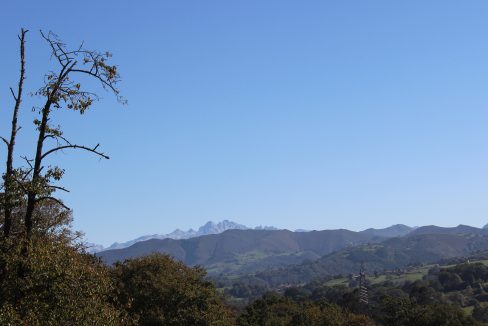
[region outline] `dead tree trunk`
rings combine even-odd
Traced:
[[[17,132],[21,128],[17,126],[18,113],[22,99],[23,85],[25,77],[25,35],[28,30],[22,29],[19,37],[20,43],[20,76],[17,90],[17,94],[15,94],[12,88],[10,89],[15,101],[11,125],[11,133],[9,141],[3,139],[7,146],[7,152],[6,171],[4,177],[4,220],[3,231],[5,237],[9,237],[12,226],[12,212],[14,205],[15,196],[14,191],[14,186],[15,182],[14,178],[13,157]]]

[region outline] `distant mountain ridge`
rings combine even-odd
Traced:
[[[184,239],[154,239],[138,242],[127,248],[106,250],[96,254],[109,264],[126,259],[145,255],[155,252],[167,253],[189,265],[200,265],[205,266],[210,274],[225,272],[232,273],[252,272],[269,267],[283,266],[300,263],[306,260],[316,260],[322,256],[341,249],[368,243],[377,243],[395,236],[404,236],[413,229],[403,225],[397,225],[382,229],[370,229],[358,232],[343,229],[302,232],[294,232],[287,230],[231,229],[220,233]]]
[[[453,227],[440,227],[432,225],[414,228],[400,224],[381,229],[368,229],[357,232],[343,229],[316,231],[306,231],[239,229],[227,230],[221,233],[201,236],[187,239],[154,239],[138,242],[131,246],[123,249],[102,251],[97,254],[105,263],[110,264],[127,259],[143,256],[155,252],[166,253],[188,265],[200,265],[206,268],[209,275],[231,285],[237,279],[255,284],[266,284],[273,287],[288,284],[308,282],[314,279],[340,274],[347,275],[356,272],[363,263],[368,273],[403,268],[412,264],[434,263],[446,259],[466,257],[482,251],[488,251],[488,230],[464,225]]]
[[[417,228],[407,235],[411,236],[426,234],[488,234],[488,229],[484,228],[478,228],[466,225],[460,224],[455,227],[441,227],[433,225],[424,226]]]
[[[88,246],[88,252],[93,253],[101,252],[105,250],[120,249],[126,248],[131,246],[138,242],[145,241],[152,239],[173,239],[177,240],[182,239],[186,239],[213,234],[218,234],[228,230],[246,230],[251,228],[241,224],[226,219],[217,223],[209,221],[202,226],[197,230],[190,228],[189,230],[185,231],[177,229],[168,234],[159,234],[145,235],[129,241],[121,243],[116,242],[106,248],[100,245],[89,243]],[[260,230],[277,230],[277,228],[270,226],[258,226],[253,229]]]
[[[369,274],[375,271],[392,270],[405,267],[411,264],[433,263],[445,259],[457,257],[466,257],[481,251],[488,251],[488,230],[459,224],[457,227],[447,227],[427,226],[418,228],[404,236],[394,237],[378,243],[364,244],[339,250],[324,256],[316,260],[288,266],[277,269],[269,269],[256,273],[254,277],[265,281],[272,286],[276,286],[282,283],[293,283],[308,282],[315,278],[320,278],[340,274],[346,275],[356,273],[362,264]]]
[[[398,224],[382,229],[378,229],[370,228],[360,232],[377,236],[389,238],[392,237],[398,237],[406,235],[412,232],[417,228],[415,227],[410,227],[403,224]]]

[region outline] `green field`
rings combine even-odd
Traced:
[[[302,257],[306,252],[283,253],[279,254],[261,251],[256,250],[256,251],[247,252],[243,254],[235,255],[232,259],[209,265],[206,268],[208,274],[213,275],[225,273],[227,278],[231,278],[236,277],[244,272],[251,273],[264,268],[268,267],[268,261],[273,260],[273,261],[282,260],[285,266],[287,260],[299,261],[301,256]],[[275,263],[269,264],[274,266]]]
[[[418,267],[414,268],[407,272],[401,273],[381,274],[377,276],[371,275],[367,275],[367,280],[372,284],[378,284],[383,282],[388,281],[395,283],[403,283],[406,281],[412,281],[422,280],[424,276],[428,274],[429,269],[433,268],[437,264],[431,264]],[[338,278],[327,281],[324,285],[331,286],[347,286],[349,282],[349,279],[344,277],[345,278]],[[481,263],[488,267],[488,259],[486,260],[472,260],[471,263]],[[438,267],[445,268],[449,268],[455,265],[441,265]]]

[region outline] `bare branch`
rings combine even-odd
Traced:
[[[40,33],[43,38],[48,42],[51,48],[51,57],[54,56],[58,61],[63,68],[64,68],[69,65],[70,61],[68,57],[62,58],[63,54],[60,55],[58,52],[59,51],[63,53],[63,49],[61,48],[65,45],[59,40],[58,40],[56,35],[50,31],[51,32],[48,32],[47,36],[44,34],[42,30],[40,30]]]
[[[13,97],[16,102],[18,99],[16,95],[15,94],[14,90],[10,87],[10,90]]]
[[[0,136],[0,138],[7,146],[8,147],[9,147],[9,143],[5,138]]]
[[[97,151],[98,146],[100,145],[98,143],[94,148],[90,148],[85,146],[79,145],[70,145],[60,146],[52,149],[48,151],[41,156],[41,160],[43,159],[50,154],[60,150],[73,148],[71,149],[80,149],[88,151],[93,153],[106,159],[109,159],[109,156]]]
[[[61,135],[47,134],[44,137],[45,140],[49,138],[55,139],[59,146],[59,139],[63,140],[66,144],[71,145],[72,145],[70,141]]]
[[[34,169],[33,167],[31,168],[27,171],[24,173],[24,178],[23,176],[22,181],[26,181],[26,180],[32,172]]]
[[[47,133],[44,137],[44,141],[45,140],[49,138],[51,138],[55,139],[58,137],[56,135],[48,134]]]
[[[94,66],[96,67],[96,71],[95,72],[82,69],[74,69],[70,70],[73,72],[77,72],[85,74],[87,74],[98,79],[102,84],[103,85],[110,88],[117,96],[119,93],[118,89],[115,88],[112,83],[109,82],[103,78],[98,74],[98,67]]]
[[[57,203],[61,206],[67,210],[69,210],[71,209],[67,206],[60,200],[50,196],[43,196],[45,197],[40,197],[35,200],[37,202],[39,202],[45,200],[51,200]]]
[[[25,156],[21,156],[22,160],[23,158],[29,166],[30,168],[34,168],[33,167],[31,162],[33,162],[33,159],[29,159]]]
[[[65,188],[60,186],[49,185],[46,187],[52,188],[58,190],[64,191],[65,192],[69,192],[67,193],[71,192],[69,190]]]

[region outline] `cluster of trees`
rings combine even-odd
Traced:
[[[0,295],[0,325],[233,325],[235,319],[232,311],[225,305],[212,284],[204,279],[204,272],[198,268],[189,268],[167,256],[157,254],[142,258],[123,262],[111,267],[105,266],[92,255],[83,253],[68,246],[63,246],[58,243],[33,243],[33,249],[24,261],[28,263],[29,270],[22,275],[11,273],[9,279],[3,279]]]
[[[333,304],[352,313],[368,316],[376,323],[380,325],[481,325],[488,322],[488,294],[485,290],[485,285],[488,280],[488,267],[480,263],[462,264],[446,268],[435,267],[429,270],[428,274],[421,280],[396,283],[389,281],[368,285],[369,304],[361,304],[356,287],[344,286],[329,286],[322,281],[314,281],[304,286],[287,288],[283,293],[283,297],[300,304]]]
[[[360,303],[355,292],[342,295],[340,300],[334,302],[334,299],[329,300],[325,297],[318,299],[308,298],[302,294],[297,297],[298,291],[286,291],[283,295],[275,293],[269,293],[247,306],[238,318],[238,325],[317,325],[350,326],[361,325],[428,326],[440,326],[444,325],[469,326],[484,325],[482,323],[465,314],[459,307],[447,304],[421,304],[408,297],[386,295],[378,302],[372,306]]]
[[[488,282],[488,267],[481,263],[477,262],[478,263],[464,263],[448,268],[432,268],[429,272],[428,280],[429,279],[433,280],[432,284],[438,289],[444,290],[444,292],[464,290],[469,286],[473,288],[483,289],[484,283]]]
[[[365,315],[353,313],[337,305],[326,302],[315,302],[308,300],[294,300],[290,297],[271,292],[266,294],[261,298],[248,305],[240,315],[237,320],[238,325],[246,326],[257,325],[290,325],[304,326],[308,325],[313,326],[364,326],[375,325],[374,321]]]

